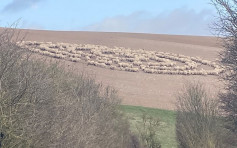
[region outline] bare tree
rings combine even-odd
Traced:
[[[185,87],[183,91],[178,95],[177,100],[178,100],[177,105],[176,128],[177,140],[179,144],[179,148],[221,148],[225,147],[222,142],[222,136],[221,136],[223,132],[220,127],[217,107],[217,103],[213,98],[209,98],[204,88],[201,84],[196,84],[188,83]]]
[[[236,137],[232,139],[237,139],[237,1],[235,0],[212,0],[212,3],[215,7],[219,15],[216,22],[214,24],[214,29],[216,29],[223,40],[223,45],[224,49],[221,53],[221,63],[226,67],[226,71],[221,77],[225,82],[226,83],[225,92],[221,93],[220,96],[221,102],[223,103],[222,108],[226,113],[226,126]]]

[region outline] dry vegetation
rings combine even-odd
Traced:
[[[218,112],[218,105],[217,101],[209,97],[201,83],[188,83],[185,87],[183,91],[178,95],[177,100],[177,104],[176,127],[176,132],[177,140],[179,144],[178,147],[181,148],[222,148],[230,146],[224,145],[224,139],[228,139],[225,134],[225,130],[222,128],[221,121],[221,117]]]
[[[140,72],[160,74],[181,75],[217,75],[223,72],[224,68],[214,62],[204,60],[198,57],[190,57],[179,54],[175,54],[163,52],[147,51],[142,49],[136,50],[127,49],[122,47],[117,47],[111,48],[104,46],[99,45],[83,44],[54,43],[48,42],[24,41],[26,42],[20,42],[20,46],[28,49],[33,52],[40,53],[40,54],[56,58],[68,60],[75,62],[84,62],[90,65],[106,68],[113,70],[119,70],[133,72]]]
[[[14,30],[10,29],[0,33],[0,138],[0,147],[15,148],[40,147],[44,148],[51,147],[67,147],[71,148],[76,147],[85,148],[119,148],[132,147],[127,121],[118,109],[119,101],[116,94],[116,91],[108,87],[105,89],[99,84],[95,83],[94,79],[88,77],[84,75],[67,72],[56,63],[52,63],[33,60],[27,50],[16,45],[12,38],[14,35]]]
[[[226,72],[221,75],[221,79],[225,82],[225,86],[224,90],[220,94],[220,101],[222,102],[221,107],[224,111],[226,116],[225,117],[225,126],[229,131],[229,135],[231,135],[231,137],[228,142],[233,144],[233,146],[237,147],[237,57],[237,1],[235,0],[211,0],[212,3],[215,7],[218,13],[218,16],[216,21],[214,25],[214,29],[219,33],[223,40],[222,41],[224,50],[220,53],[221,61],[221,62],[226,68]]]

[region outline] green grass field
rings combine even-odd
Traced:
[[[142,116],[144,113],[155,118],[159,118],[160,122],[160,126],[157,129],[157,137],[160,142],[161,142],[162,148],[177,148],[177,144],[175,136],[175,121],[176,123],[175,115],[176,117],[175,111],[161,110],[162,109],[149,108],[136,106],[132,106],[122,105],[121,107],[125,114],[128,118],[130,123],[130,127],[132,132],[137,133],[138,131],[137,129],[141,127],[142,125]]]

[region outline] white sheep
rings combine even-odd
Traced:
[[[134,72],[138,72],[140,70],[137,68],[128,68],[128,67],[124,69],[127,71]]]
[[[119,67],[124,67],[122,68],[128,67],[132,67],[132,65],[127,63],[118,63]]]
[[[45,55],[57,58],[66,59],[73,61],[79,61],[75,59],[87,60],[88,65],[93,65],[107,68],[124,70],[129,71],[137,71],[140,69],[148,73],[152,73],[177,74],[182,74],[189,75],[187,74],[198,75],[216,75],[224,71],[224,68],[215,63],[210,61],[204,60],[198,57],[190,57],[179,54],[177,54],[162,52],[148,51],[141,49],[137,50],[133,50],[121,47],[114,47],[113,49],[108,47],[99,45],[84,44],[76,45],[78,44],[58,43],[46,42],[26,41],[18,42],[19,46],[21,46],[25,48],[29,48],[29,51],[36,52]],[[196,70],[201,65],[206,65],[215,69],[210,71],[202,70]],[[185,64],[181,67],[175,65],[177,64],[173,62],[174,60]],[[111,64],[118,64],[119,67],[117,67]],[[93,62],[90,60],[92,59],[96,60]],[[139,66],[139,68],[133,67],[134,66]],[[149,60],[153,60],[153,62],[149,62]]]

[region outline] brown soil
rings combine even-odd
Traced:
[[[149,74],[140,72],[136,73],[121,71],[114,71],[107,69],[90,66],[80,63],[75,63],[66,61],[67,66],[75,66],[78,71],[83,71],[96,77],[96,80],[106,85],[110,85],[116,88],[119,92],[119,94],[122,99],[122,103],[132,105],[174,110],[176,98],[175,97],[182,88],[183,84],[189,81],[196,81],[203,82],[209,89],[212,94],[215,95],[222,89],[223,85],[216,76],[192,76],[170,75]],[[22,30],[22,34],[26,34],[25,40],[37,41],[41,41],[45,42],[49,41],[54,42],[59,42],[83,44],[94,44],[103,45],[111,47],[116,46],[137,49],[141,49],[159,51],[181,54],[188,56],[197,56],[203,59],[214,61],[218,58],[218,54],[221,50],[218,38],[210,37],[187,36],[169,35],[141,34],[129,33],[110,33],[88,32],[75,32],[53,31],[44,31]]]

